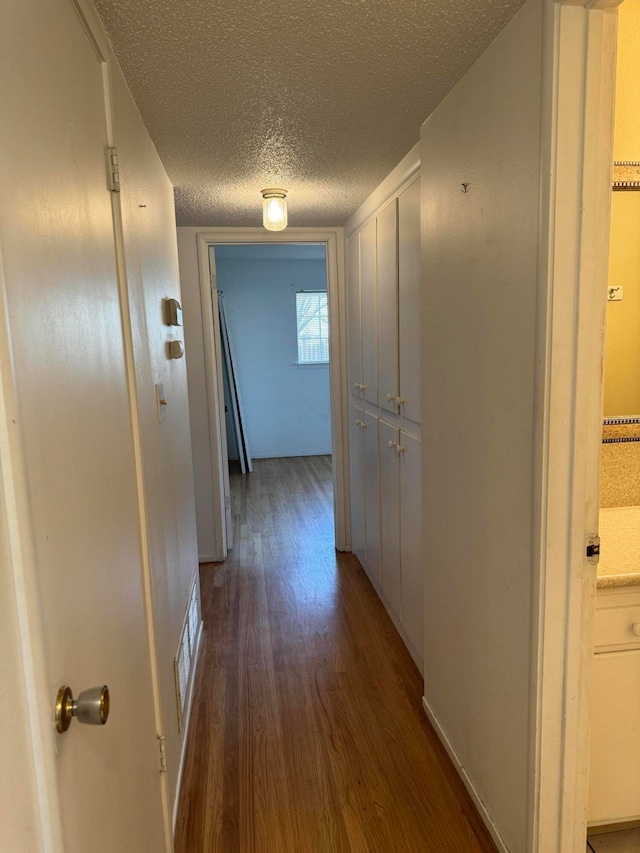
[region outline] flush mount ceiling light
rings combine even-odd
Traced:
[[[272,231],[279,231],[284,230],[287,226],[287,206],[286,199],[287,191],[282,189],[274,188],[270,188],[261,190],[263,201],[263,224],[266,229]]]

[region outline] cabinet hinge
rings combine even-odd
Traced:
[[[596,565],[599,561],[600,553],[600,537],[593,537],[586,540],[586,557],[589,562]]]
[[[111,192],[120,192],[120,181],[118,157],[117,147],[110,147],[107,149],[108,153],[108,187]]]
[[[158,735],[157,738],[159,753],[159,769],[161,773],[167,772],[166,747],[165,736],[161,735]]]

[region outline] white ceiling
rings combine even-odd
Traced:
[[[341,225],[418,140],[420,125],[522,4],[523,0],[278,0],[95,0],[131,89],[175,189],[178,225],[255,226],[261,225],[261,188],[280,185],[289,191],[289,226]]]

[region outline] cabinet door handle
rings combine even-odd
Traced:
[[[396,399],[395,395],[391,394],[387,394],[387,401],[390,402],[395,401]]]
[[[640,622],[635,622],[637,623],[632,623],[631,628],[632,632],[637,636],[640,636]]]
[[[402,453],[406,452],[406,448],[405,447],[401,445],[397,445],[397,451],[398,453]]]
[[[397,442],[393,441],[394,440],[389,440],[388,447],[389,445],[389,449],[392,449],[397,447]]]

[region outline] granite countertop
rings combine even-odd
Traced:
[[[601,554],[597,572],[597,589],[640,585],[640,506],[605,507],[600,510],[599,525],[601,544]]]

